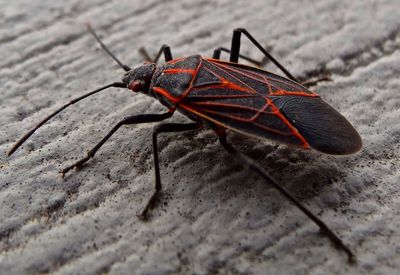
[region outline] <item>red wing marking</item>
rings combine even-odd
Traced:
[[[257,112],[259,112],[259,110],[254,108],[247,107],[242,105],[238,105],[226,103],[209,102],[205,101],[203,102],[193,102],[192,104],[200,107],[201,106],[215,106],[223,108],[230,108],[247,110]]]
[[[316,95],[300,85],[294,82],[277,79],[271,74],[270,78],[257,72],[240,68],[232,67],[228,64],[213,62],[209,60],[203,60],[204,63],[199,66],[196,70],[197,72],[201,66],[215,77],[213,81],[200,81],[198,86],[191,88],[189,92],[185,92],[185,97],[180,101],[178,106],[187,111],[195,114],[218,125],[250,135],[262,136],[301,146],[305,148],[309,148],[309,144],[292,124],[280,111],[274,104],[270,96],[302,96],[315,97]],[[288,91],[282,87],[291,89]],[[260,83],[258,86],[253,83]]]
[[[310,148],[309,144],[305,139],[274,103],[278,98],[287,96],[296,97],[319,97],[314,93],[310,92],[304,87],[297,83],[258,69],[238,64],[200,58],[196,67],[186,68],[167,68],[162,72],[167,75],[171,74],[171,83],[175,82],[173,74],[186,74],[187,82],[181,90],[174,90],[169,81],[164,87],[153,87],[154,93],[169,101],[168,105],[182,109],[216,125],[249,135],[261,137],[296,145],[305,148]],[[183,59],[177,59],[175,63]],[[189,74],[191,77],[189,83]]]
[[[268,86],[269,92],[270,90],[270,95],[290,95],[309,96],[314,97],[318,96],[318,95],[309,91],[303,87],[299,84],[286,79],[282,80],[277,78],[272,79],[265,76],[256,72],[242,70],[236,67],[230,66],[227,63],[219,61],[217,64],[226,70],[235,72],[239,74],[244,75],[256,81],[263,83]],[[283,84],[292,88],[292,90],[288,91],[279,86]],[[299,88],[307,90],[306,92],[299,91]],[[278,91],[273,91],[272,88],[274,88]]]
[[[193,102],[192,105],[196,106],[199,111],[205,110],[206,113],[214,114],[235,120],[243,122],[252,123],[258,127],[262,128],[265,130],[276,133],[282,135],[294,135],[304,143],[302,144],[307,144],[304,138],[298,133],[297,129],[293,128],[287,119],[283,116],[269,98],[268,101],[261,110],[240,105],[230,104],[217,103],[213,102]],[[261,124],[254,121],[262,114],[276,116],[286,124],[288,128],[292,130],[291,132],[284,132]],[[221,110],[225,109],[232,109],[232,112],[229,114],[225,114],[211,109],[207,109],[206,106],[214,106],[221,107]],[[255,112],[255,115],[250,118],[246,118],[240,117],[240,110],[253,111]],[[269,106],[272,110],[271,112],[266,112]],[[202,117],[207,117],[206,115]],[[221,124],[220,122],[216,124]]]
[[[254,92],[250,90],[249,89],[235,84],[224,80],[222,80],[223,82],[219,84],[213,84],[196,87],[193,87],[192,90],[198,90],[207,88],[208,89],[222,89],[226,88],[234,90],[239,91],[250,93],[255,93],[255,90]]]
[[[235,131],[243,133],[244,135],[259,136],[263,135],[258,135],[242,129],[238,127],[233,126],[223,122],[219,119],[217,119],[209,115],[206,115],[202,109],[194,108],[194,106],[183,104],[179,104],[179,107],[204,119],[212,122],[225,128]],[[257,123],[251,123],[256,126],[260,130],[280,136],[289,137],[294,134],[302,143],[295,144],[306,149],[310,148],[310,146],[306,140],[301,136],[295,128],[293,128],[293,131],[289,133],[280,131],[270,127]],[[231,120],[235,120],[240,121],[246,123],[250,122],[242,119],[242,118],[234,116],[218,114],[219,117],[225,117]],[[288,123],[286,119],[284,120]],[[290,143],[289,141],[285,143]]]
[[[226,73],[244,86],[248,88],[247,89],[239,85],[233,84],[235,83],[230,82],[224,78],[220,76],[208,68],[206,66],[205,69],[215,76],[220,79],[222,84],[229,85],[226,87],[231,88],[237,90],[253,93],[257,93],[256,92],[253,88],[249,86],[238,78],[227,72]],[[210,63],[211,64],[213,65],[214,64]]]
[[[266,84],[268,89],[268,93],[271,94],[273,93],[272,88],[270,83],[265,77],[264,75],[263,78]]]
[[[220,94],[209,95],[205,94],[207,95],[192,95],[190,96],[190,100],[192,100],[198,98],[203,98],[201,99],[208,98],[217,98],[221,99],[226,98],[242,98],[257,97],[257,95],[251,94],[246,94],[228,95],[218,95]]]

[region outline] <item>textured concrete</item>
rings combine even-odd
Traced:
[[[76,1],[2,1],[0,7],[0,274],[54,273],[66,274],[125,273],[150,274],[186,273],[257,274],[393,274],[400,269],[400,171],[399,167],[400,149],[400,28],[400,1],[208,1]],[[304,79],[326,72],[331,72],[333,81],[322,83],[312,88],[353,123],[363,137],[364,149],[354,156],[337,157],[296,149],[266,141],[251,140],[238,135],[230,135],[231,141],[260,162],[284,186],[328,223],[357,252],[358,264],[349,265],[343,252],[337,250],[312,222],[253,173],[241,169],[219,146],[213,133],[208,130],[195,133],[163,135],[160,141],[161,172],[164,185],[163,204],[153,211],[149,222],[143,223],[136,216],[152,192],[151,125],[122,128],[81,171],[72,173],[62,180],[56,171],[82,156],[118,121],[125,115],[163,111],[163,107],[148,97],[116,89],[94,96],[68,109],[48,123],[9,159],[4,156],[12,143],[36,122],[73,97],[100,86],[120,79],[124,72],[101,50],[85,28],[85,22],[90,22],[116,54],[129,65],[142,63],[137,49],[144,45],[154,54],[162,43],[171,44],[175,57],[198,53],[209,55],[216,46],[229,46],[232,28],[245,27],[297,76]],[[243,46],[244,52],[259,60],[263,56],[247,42]],[[175,121],[185,121],[184,117],[177,115]],[[277,71],[269,64],[266,69]]]

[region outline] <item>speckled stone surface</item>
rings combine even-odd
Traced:
[[[63,274],[332,274],[393,274],[400,269],[400,147],[400,1],[173,1],[48,1],[3,1],[0,7],[0,274],[58,273]],[[151,139],[153,124],[122,128],[81,171],[72,173],[61,179],[56,171],[81,157],[118,121],[127,115],[162,112],[163,107],[150,98],[119,89],[103,92],[67,109],[44,126],[9,159],[5,154],[15,140],[58,106],[85,92],[120,79],[124,73],[99,47],[84,26],[89,21],[117,56],[130,66],[143,62],[136,49],[144,45],[153,55],[164,42],[171,45],[175,57],[199,53],[208,57],[217,46],[229,46],[233,27],[245,27],[297,76],[303,79],[330,72],[333,81],[320,83],[312,88],[350,120],[363,138],[364,150],[352,156],[336,157],[230,134],[230,140],[243,151],[261,163],[273,177],[330,225],[358,255],[358,264],[348,265],[345,254],[334,247],[303,214],[255,174],[241,169],[219,145],[214,133],[209,130],[192,133],[163,135],[160,140],[161,171],[164,187],[160,204],[152,213],[149,222],[142,222],[136,217],[151,194],[153,186]],[[263,57],[249,42],[243,42],[242,51],[257,60]],[[177,113],[173,121],[187,121]],[[264,68],[277,72],[272,65]]]

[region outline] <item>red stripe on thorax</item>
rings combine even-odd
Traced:
[[[172,68],[168,68],[170,69],[165,69],[163,72],[167,74],[172,74],[187,73],[192,75],[193,77],[195,73],[195,70],[193,69],[188,69]]]
[[[163,96],[175,104],[177,104],[180,100],[180,98],[174,97],[170,94],[170,92],[166,90],[159,87],[153,87],[153,90],[154,92]]]
[[[210,65],[216,67],[224,72],[228,75],[233,78],[237,81],[241,83],[243,86],[238,85],[233,83],[221,76],[217,74],[213,71],[206,67],[204,67],[206,70],[218,78],[221,82],[219,85],[226,87],[240,91],[252,93],[257,93],[254,89],[233,75],[226,70],[223,69],[218,67],[214,64],[210,62],[207,63],[210,64]]]

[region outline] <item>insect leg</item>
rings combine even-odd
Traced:
[[[241,164],[245,167],[249,167],[260,175],[270,184],[276,189],[290,201],[294,204],[306,215],[315,223],[319,226],[320,230],[330,238],[333,242],[336,245],[342,249],[346,252],[350,261],[355,261],[355,255],[331,229],[320,219],[304,206],[295,198],[284,188],[269,176],[269,175],[262,166],[255,161],[249,157],[240,152],[230,144],[227,141],[225,135],[220,135],[220,141],[221,145],[226,149],[229,154],[237,160]]]
[[[124,64],[113,54],[111,52],[105,45],[101,40],[94,30],[93,29],[90,24],[87,24],[87,27],[89,31],[94,37],[101,46],[107,53],[108,54],[117,62],[120,67],[126,71],[128,71],[132,69],[128,66]]]
[[[145,207],[139,216],[142,220],[146,220],[148,211],[154,207],[158,195],[162,188],[161,183],[159,165],[159,156],[157,137],[158,139],[158,134],[162,133],[171,132],[180,132],[194,130],[200,128],[202,125],[195,123],[182,124],[178,123],[167,123],[158,125],[154,129],[152,138],[153,146],[154,167],[155,171],[155,190],[147,203]]]
[[[258,61],[251,58],[250,57],[239,54],[239,57],[242,59],[246,60],[251,63],[259,67],[261,67],[265,64],[267,60],[265,59],[261,60],[263,61]],[[225,52],[230,53],[232,52],[228,49],[223,47],[218,47],[220,48],[216,48],[213,53],[213,59],[220,59],[220,56],[222,51]]]
[[[320,82],[325,81],[332,81],[332,79],[329,74],[324,74],[311,79],[305,81],[301,83],[304,86],[308,88],[316,85]]]
[[[293,75],[289,73],[289,71],[274,58],[270,55],[252,35],[245,29],[241,28],[236,28],[238,29],[234,29],[232,38],[231,49],[230,62],[234,62],[237,63],[239,58],[240,47],[241,41],[241,34],[243,33],[261,52],[279,68],[288,78],[296,82],[300,83]]]
[[[145,123],[155,122],[164,120],[172,116],[174,114],[171,112],[160,114],[144,114],[126,117],[115,125],[112,129],[97,145],[87,152],[87,156],[79,160],[73,164],[59,171],[59,173],[63,176],[69,171],[74,168],[79,168],[83,166],[87,161],[95,155],[95,154],[108,139],[123,125],[128,125],[132,124]]]
[[[172,54],[169,46],[164,44],[165,45],[162,45],[155,58],[153,59],[150,57],[147,51],[144,47],[139,48],[139,52],[145,60],[153,63],[157,63],[162,54],[164,54],[164,57],[166,62],[173,60]]]

